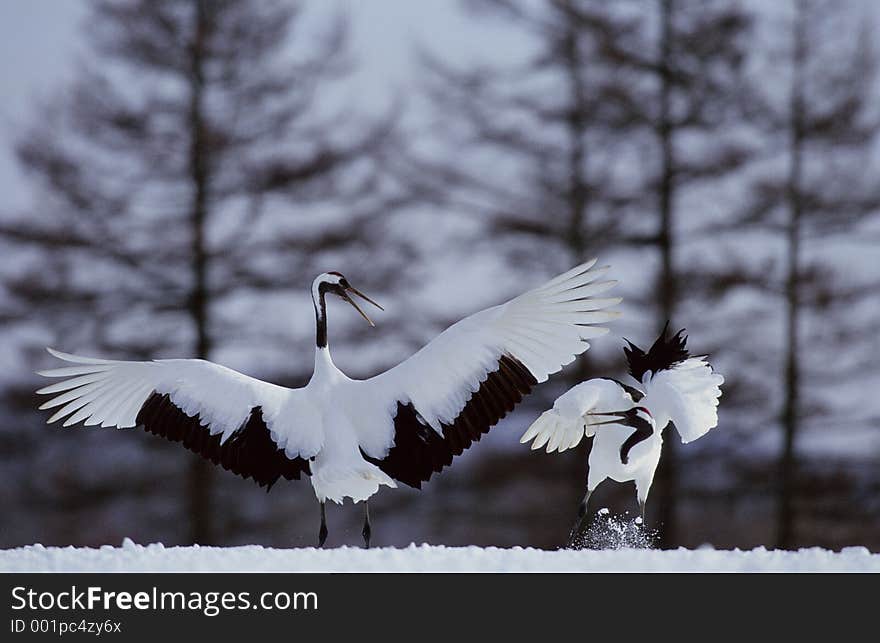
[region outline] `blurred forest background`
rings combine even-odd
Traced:
[[[84,0],[17,22],[27,3],[4,3],[0,13],[7,50],[0,94],[28,107],[3,115],[0,215],[0,544],[117,545],[125,535],[139,542],[305,546],[316,540],[317,506],[308,482],[281,482],[269,493],[143,432],[47,427],[34,390],[42,384],[32,372],[51,363],[42,347],[117,358],[204,357],[282,385],[303,385],[311,373],[314,330],[308,287],[315,273],[337,269],[387,307],[373,330],[340,305],[331,312],[331,340],[339,367],[358,378],[396,364],[457,318],[522,291],[595,254],[614,267],[626,316],[586,354],[420,491],[383,492],[372,501],[376,545],[410,543],[561,546],[584,488],[585,447],[561,457],[529,452],[516,439],[568,384],[594,374],[623,376],[622,335],[641,345],[653,339],[666,320],[689,331],[692,351],[708,354],[726,379],[718,429],[686,448],[669,432],[649,507],[649,522],[660,528],[662,546],[781,547],[864,545],[880,551],[880,400],[868,392],[880,389],[880,105],[877,31],[880,7],[871,1],[621,0],[471,0],[463,2],[230,0]],[[59,47],[57,22],[76,18],[75,44],[49,86],[29,72],[28,52]],[[359,543],[360,513],[349,505],[329,509],[330,545]],[[594,508],[636,509],[631,487],[606,483],[594,497]]]

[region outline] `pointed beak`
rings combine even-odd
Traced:
[[[354,300],[349,296],[349,292],[357,296],[381,310],[385,309],[380,305],[355,288],[350,286],[345,290],[344,297],[360,314],[371,326],[375,326],[375,324]]]
[[[625,424],[620,421],[627,418],[627,412],[618,412],[608,411],[610,412],[594,413],[589,413],[589,415],[594,415],[605,418],[606,417],[615,418],[598,422],[591,422],[589,426],[600,426],[610,424]]]

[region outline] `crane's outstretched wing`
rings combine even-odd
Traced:
[[[635,399],[642,396],[638,390],[610,379],[596,378],[577,384],[555,400],[553,407],[542,414],[526,431],[520,439],[521,444],[534,440],[531,449],[535,450],[546,446],[547,454],[556,451],[561,452],[574,447],[585,437],[592,437],[595,433],[598,425],[613,421],[614,417],[601,414],[627,411],[633,406]]]
[[[542,382],[589,348],[588,340],[605,334],[608,329],[597,326],[615,319],[620,313],[606,309],[622,301],[618,298],[597,298],[617,282],[599,280],[608,267],[593,269],[593,259],[506,303],[477,313],[457,322],[403,363],[369,380],[353,383],[351,396],[361,447],[366,457],[393,478],[416,488],[442,469],[506,415],[537,383]]]
[[[261,486],[271,487],[279,477],[298,480],[303,472],[309,474],[308,459],[319,450],[323,440],[321,435],[310,435],[285,421],[296,402],[296,391],[261,381],[208,361],[191,359],[160,360],[148,362],[104,360],[77,356],[48,349],[53,356],[76,365],[39,372],[43,376],[63,379],[36,392],[54,396],[39,409],[60,408],[48,419],[49,424],[65,417],[64,427],[83,421],[85,426],[128,428],[139,426],[149,432],[183,444],[188,449],[245,478],[250,477]]]
[[[653,374],[649,372],[644,375],[642,383],[645,391],[645,398],[641,403],[649,409],[656,419],[658,428],[662,428],[670,421],[675,425],[683,443],[688,443],[699,438],[717,425],[718,419],[717,409],[724,379],[722,375],[716,373],[703,357],[693,357]]]

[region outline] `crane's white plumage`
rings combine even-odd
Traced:
[[[608,421],[612,416],[601,415],[597,410],[601,409],[619,411],[627,410],[633,406],[632,398],[619,384],[611,380],[601,379],[593,379],[574,386],[556,400],[552,408],[542,414],[527,430],[520,439],[521,444],[533,441],[531,449],[535,450],[546,446],[546,452],[563,451],[576,447],[584,437],[594,437],[597,424]]]
[[[610,322],[619,316],[619,312],[605,309],[620,302],[620,298],[595,298],[615,285],[616,281],[597,281],[609,268],[588,269],[594,264],[594,260],[504,304],[481,311],[454,324],[401,364],[353,387],[350,394],[366,420],[360,424],[362,445],[368,456],[379,457],[389,448],[393,435],[390,424],[392,410],[398,402],[411,403],[426,423],[437,432],[454,421],[489,373],[497,369],[499,360],[504,355],[516,357],[538,382],[543,382],[589,348],[588,340],[604,335],[609,329],[595,325]]]
[[[700,438],[718,423],[717,409],[724,377],[714,372],[703,356],[688,359],[667,370],[662,370],[655,374],[646,373],[643,377],[642,386],[645,396],[640,404],[651,410],[658,427],[664,427],[671,421],[680,435],[681,441],[686,444]]]
[[[672,421],[684,443],[696,440],[718,424],[717,408],[724,377],[714,372],[704,357],[688,357],[681,333],[668,340],[665,329],[647,354],[634,347],[627,354],[632,375],[641,375],[640,388],[609,379],[593,379],[574,386],[556,400],[552,408],[544,413],[528,428],[520,439],[522,443],[532,442],[532,450],[545,447],[548,453],[574,448],[585,437],[594,437],[589,457],[587,492],[579,519],[583,517],[589,495],[600,483],[609,478],[619,482],[634,481],[643,510],[661,454],[663,429]],[[645,370],[646,365],[654,365],[653,370]]]
[[[697,439],[716,426],[718,421],[717,410],[724,376],[713,371],[703,356],[688,359],[656,374],[646,373],[642,379],[639,405],[648,409],[660,431],[672,422],[685,444]],[[543,413],[527,430],[520,439],[521,444],[532,441],[531,449],[535,450],[546,446],[547,453],[564,451],[578,445],[583,438],[595,436],[597,425],[610,422],[611,416],[603,415],[603,411],[624,411],[636,406],[631,393],[616,381],[598,378],[578,384],[559,397],[551,409]]]
[[[169,394],[172,402],[188,416],[198,415],[210,435],[221,435],[221,442],[225,442],[243,423],[252,408],[261,406],[270,430],[280,435],[285,434],[277,417],[291,390],[250,377],[209,361],[194,359],[171,359],[146,362],[107,360],[80,357],[48,348],[54,357],[79,366],[38,371],[41,376],[71,378],[40,389],[39,394],[64,393],[41,405],[41,410],[62,406],[48,420],[48,424],[66,417],[63,426],[67,427],[82,421],[85,426],[129,428],[135,427],[137,412],[152,392]],[[320,442],[308,445],[304,439],[301,450],[291,451],[290,455],[313,456],[320,447]]]
[[[395,486],[395,479],[416,486],[449,463],[518,402],[534,383],[543,381],[590,347],[588,341],[608,331],[599,325],[615,319],[619,313],[607,309],[621,300],[597,297],[617,282],[599,279],[608,268],[593,269],[594,259],[508,302],[477,313],[451,326],[409,359],[386,372],[366,380],[351,380],[333,364],[326,341],[325,294],[335,294],[355,305],[348,292],[366,298],[337,273],[320,274],[312,286],[318,329],[314,374],[306,388],[291,389],[264,382],[204,360],[176,359],[139,362],[86,358],[50,350],[51,355],[74,365],[39,372],[60,381],[37,392],[54,396],[40,408],[56,410],[48,421],[125,428],[140,426],[186,446],[230,470],[269,486],[281,475],[292,479],[308,473],[319,501],[365,500],[382,485]]]

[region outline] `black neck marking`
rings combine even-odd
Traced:
[[[320,283],[318,287],[318,301],[313,300],[316,316],[316,344],[318,348],[327,348],[327,321],[325,295],[331,285],[327,283]]]
[[[620,448],[620,456],[622,464],[628,464],[630,451],[635,446],[651,437],[654,432],[654,428],[653,423],[646,420],[638,415],[637,410],[643,410],[647,415],[652,416],[646,407],[635,407],[628,412],[623,424],[636,429],[622,444]]]

